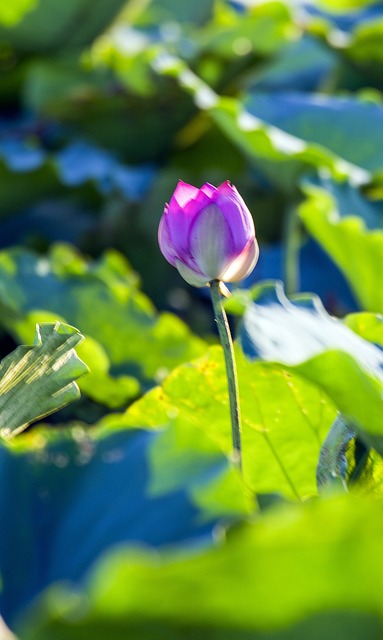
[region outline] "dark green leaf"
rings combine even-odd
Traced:
[[[0,508],[1,520],[7,523],[0,540],[0,570],[4,586],[0,594],[1,608],[7,620],[11,619],[42,589],[56,580],[70,580],[79,583],[102,552],[110,547],[126,542],[154,548],[185,543],[202,546],[211,543],[216,523],[224,524],[245,516],[252,506],[243,493],[238,473],[203,434],[192,448],[186,448],[175,436],[173,430],[148,431],[124,428],[116,431],[85,430],[80,424],[66,430],[35,430],[12,441],[12,446],[0,447],[0,473],[1,477]]]

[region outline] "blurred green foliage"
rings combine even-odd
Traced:
[[[16,408],[0,397],[0,430],[15,429],[60,406],[60,396],[36,382],[43,373],[49,383],[70,382],[89,366],[90,372],[79,379],[82,399],[0,448],[0,514],[5,525],[0,545],[1,609],[7,623],[23,638],[176,638],[233,640],[348,639],[378,640],[382,635],[380,586],[382,470],[381,422],[382,270],[383,119],[382,4],[366,0],[331,0],[292,3],[273,0],[151,0],[107,1],[13,0],[0,6],[0,354],[5,357],[16,345],[32,343],[37,322],[70,323],[86,337],[65,362],[40,361],[16,387],[22,392]],[[230,464],[230,431],[224,361],[215,341],[210,306],[202,291],[191,290],[161,256],[157,244],[158,220],[179,178],[196,185],[233,180],[254,215],[262,253],[256,272],[227,304],[239,337],[237,350],[243,416],[244,478]],[[337,484],[318,499],[315,478],[319,452],[338,410],[357,429],[345,453],[347,495],[337,496]],[[322,295],[331,310],[361,310],[336,323],[311,296],[286,299],[278,284],[250,286],[262,277],[283,278],[290,294],[307,285]],[[16,364],[15,351],[1,365]],[[37,355],[39,344],[24,353]],[[80,334],[68,327],[75,343]]]
[[[111,408],[121,407],[139,394],[140,389],[163,379],[174,366],[204,353],[206,346],[203,340],[191,334],[186,325],[175,315],[168,313],[157,314],[148,298],[139,290],[137,278],[121,255],[111,249],[95,263],[89,263],[69,245],[53,245],[50,254],[43,257],[21,249],[3,252],[0,256],[0,278],[2,283],[0,297],[3,325],[19,342],[32,339],[37,321],[48,321],[55,317],[81,327],[87,339],[79,352],[92,371],[80,383],[81,389],[94,400]]]
[[[201,638],[207,635],[224,640],[235,637],[248,640],[254,638],[322,638],[324,633],[330,638],[378,638],[381,632],[381,601],[378,593],[381,580],[380,554],[382,530],[381,506],[374,503],[359,504],[355,499],[338,498],[278,509],[265,515],[261,523],[248,523],[232,533],[225,544],[195,557],[179,555],[174,558],[166,554],[159,562],[157,555],[144,550],[118,550],[103,559],[84,592],[78,593],[63,585],[51,589],[28,619],[24,627],[24,638],[80,638],[92,634],[96,639],[112,628],[115,638],[124,638],[127,628],[130,638]],[[297,622],[309,616],[311,623]]]

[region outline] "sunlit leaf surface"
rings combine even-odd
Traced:
[[[74,381],[89,370],[76,354],[75,347],[84,339],[79,331],[72,327],[58,322],[37,325],[35,343],[33,347],[21,346],[3,359],[0,365],[0,436],[4,438],[12,437],[27,427],[30,423],[59,409],[69,403],[79,398],[79,388]]]
[[[246,361],[239,349],[237,355],[243,427],[243,461],[245,482],[257,493],[278,493],[297,499],[316,493],[315,478],[315,469],[321,443],[330,427],[335,412],[332,404],[325,395],[310,384],[280,368],[258,363],[252,364]],[[177,430],[179,441],[198,442],[201,433],[212,439],[218,448],[230,455],[231,447],[231,432],[226,377],[221,349],[216,347],[204,358],[177,368],[165,381],[161,387],[155,388],[130,408],[124,418],[131,424],[154,427],[178,415],[182,423]],[[106,418],[106,424],[112,424],[117,418]]]
[[[372,503],[346,497],[342,499],[314,501],[305,504],[275,509],[260,520],[244,526],[230,535],[226,543],[201,553],[159,556],[144,550],[121,549],[104,558],[89,580],[84,592],[72,591],[64,586],[53,587],[31,612],[22,625],[22,638],[43,640],[52,636],[77,640],[87,634],[101,638],[106,629],[114,629],[114,638],[190,638],[194,640],[209,636],[222,640],[234,639],[313,640],[319,637],[361,640],[378,638],[381,633],[382,544],[383,528],[380,502]]]
[[[307,183],[304,188],[307,198],[299,210],[299,214],[309,232],[324,248],[343,272],[362,307],[368,311],[383,312],[383,293],[380,280],[381,267],[383,263],[383,233],[382,229],[383,213],[381,202],[373,203],[364,198],[358,192],[354,193],[351,187],[327,189],[326,184],[318,185]]]
[[[0,9],[0,349],[4,376],[0,381],[0,427],[6,436],[79,394],[74,380],[88,365],[92,372],[78,379],[82,397],[53,418],[51,425],[35,426],[0,446],[0,603],[5,622],[21,640],[377,640],[383,638],[382,579],[382,368],[382,266],[383,262],[382,47],[383,3],[370,0],[320,0],[312,2],[233,0],[65,0],[3,0]],[[206,348],[215,327],[206,293],[187,287],[161,256],[157,241],[158,220],[179,178],[196,186],[233,180],[254,216],[261,253],[254,279],[288,276],[287,288],[322,292],[324,306],[342,317],[345,308],[363,310],[337,322],[309,295],[288,301],[281,291],[263,286],[234,295],[228,303],[233,328],[247,308],[241,340],[247,354],[236,344],[243,424],[243,479],[232,464],[228,394],[221,347]],[[320,452],[339,411],[352,429],[350,440],[331,448],[324,492],[317,493],[316,473]],[[61,322],[60,345],[43,331],[35,346],[11,352],[14,343],[32,344],[36,324]],[[301,277],[292,278],[298,253]],[[13,371],[20,374],[12,387],[6,386]],[[142,288],[124,256],[142,277]]]
[[[9,28],[16,24],[29,12],[33,10],[38,3],[38,0],[15,0],[11,3],[2,3],[0,10],[0,23]]]
[[[280,284],[260,286],[257,292],[255,302],[245,314],[241,331],[241,342],[245,353],[251,359],[259,358],[271,362],[277,362],[309,380],[327,393],[345,417],[347,424],[352,423],[368,442],[374,443],[381,450],[382,425],[381,420],[383,380],[383,350],[358,336],[340,321],[328,315],[317,298],[309,295],[298,297],[291,301],[287,299]]]
[[[112,0],[106,4],[102,2],[98,2],[93,5],[93,10],[86,21],[80,20],[88,8],[85,0],[76,0],[63,3],[59,1],[43,0],[13,0],[9,4],[11,8],[1,10],[0,16],[8,29],[0,29],[2,39],[6,38],[13,46],[22,51],[48,51],[73,48],[86,45],[97,35],[101,32],[114,17],[123,4],[123,0]]]
[[[304,136],[293,135],[280,128],[272,125],[251,113],[241,101],[231,97],[219,96],[195,74],[187,66],[182,60],[162,53],[152,63],[158,73],[175,77],[182,87],[192,95],[197,105],[206,111],[223,132],[243,153],[255,163],[261,172],[280,188],[291,191],[299,175],[311,168],[325,167],[334,178],[350,177],[357,183],[364,183],[370,178],[369,171],[350,162],[326,147],[325,143],[307,142]]]
[[[370,171],[383,170],[382,148],[383,138],[381,133],[383,129],[383,106],[354,98],[340,98],[333,96],[313,95],[306,92],[301,93],[292,91],[263,93],[253,91],[245,101],[246,107],[257,118],[311,144],[315,143],[323,146],[353,164]],[[355,137],[349,134],[358,131],[358,143],[355,145]]]

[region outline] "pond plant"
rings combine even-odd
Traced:
[[[227,181],[217,188],[207,183],[199,189],[180,181],[160,221],[159,232],[159,242],[161,250],[168,262],[177,268],[181,276],[190,284],[199,287],[209,285],[219,335],[224,354],[228,384],[232,432],[233,458],[241,468],[241,431],[239,394],[235,359],[231,334],[226,314],[221,301],[222,283],[227,282],[236,282],[248,276],[254,268],[259,256],[259,250],[255,235],[254,221],[243,200],[235,188]]]
[[[14,0],[0,4],[0,507],[0,638],[24,640],[137,640],[379,640],[383,634],[383,424],[383,292],[381,281],[383,258],[383,110],[382,5],[372,0],[297,2],[242,0],[115,0],[109,2],[78,0]]]

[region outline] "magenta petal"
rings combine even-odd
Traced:
[[[216,279],[224,268],[232,254],[231,246],[232,241],[226,221],[219,207],[214,204],[210,204],[204,208],[196,218],[190,232],[190,242],[191,252],[200,271],[208,276],[209,280]]]
[[[203,191],[203,189],[200,189],[196,197],[187,204],[184,208],[184,213],[186,217],[190,220],[194,219],[196,214],[200,212],[204,207],[208,206],[211,202],[211,196]]]
[[[169,263],[176,267],[176,262],[177,256],[174,250],[174,248],[169,232],[167,221],[168,215],[166,205],[165,211],[161,219],[159,224],[158,235],[158,240],[161,252]]]
[[[177,268],[183,278],[192,285],[199,287],[204,286],[214,279],[232,282],[246,277],[252,270],[257,262],[259,251],[255,236],[255,228],[251,214],[239,193],[228,181],[217,188],[206,182],[200,189],[179,180],[170,202],[166,207],[159,226],[158,238],[161,250],[167,260]]]
[[[255,235],[255,229],[252,216],[245,203],[235,187],[231,186],[229,182],[225,182],[219,187],[213,199],[215,203],[221,210],[229,229],[233,240],[232,247],[232,256],[241,253],[248,243]]]
[[[205,183],[201,188],[200,191],[202,191],[204,193],[209,197],[211,197],[217,190],[218,189],[209,183]]]
[[[255,238],[251,240],[245,248],[220,275],[220,279],[224,282],[236,282],[241,280],[248,276],[253,270],[258,260],[259,254],[259,246]]]
[[[198,190],[196,198],[188,202],[186,206],[181,210],[178,206],[169,204],[169,210],[168,225],[171,241],[179,257],[186,262],[193,268],[194,262],[192,259],[192,254],[190,240],[190,231],[196,219],[205,207],[206,208],[210,203],[210,198],[202,190]]]
[[[191,200],[197,197],[199,189],[189,184],[179,180],[175,190],[170,201],[169,205],[170,209],[171,209],[175,201],[179,207],[183,208]]]

